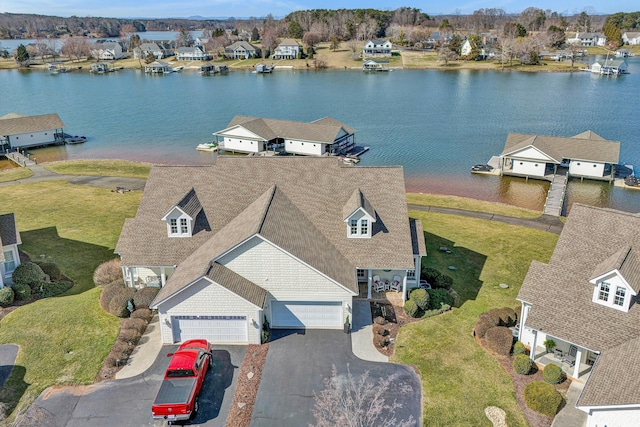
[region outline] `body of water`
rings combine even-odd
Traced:
[[[59,113],[68,133],[89,136],[85,144],[34,150],[32,155],[40,161],[87,158],[118,158],[159,163],[186,164],[208,164],[216,154],[196,152],[195,145],[212,139],[212,132],[225,128],[235,114],[306,122],[330,115],[356,129],[356,143],[372,147],[363,157],[361,165],[403,165],[409,191],[451,194],[507,203],[541,210],[548,187],[547,182],[469,174],[472,164],[485,162],[502,151],[508,132],[571,136],[590,129],[606,139],[621,141],[621,162],[640,165],[640,58],[628,58],[630,75],[615,78],[584,73],[533,73],[459,70],[455,71],[404,70],[368,75],[357,71],[313,71],[279,70],[270,75],[258,75],[243,71],[232,71],[228,75],[202,76],[190,69],[178,74],[153,76],[129,69],[101,76],[80,72],[53,75],[38,71],[9,70],[0,72],[0,115],[15,112],[29,115]],[[640,191],[615,188],[606,183],[570,181],[569,201],[633,211],[640,211]]]

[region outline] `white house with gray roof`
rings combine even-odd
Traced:
[[[20,261],[18,249],[18,245],[22,244],[15,217],[13,213],[9,213],[0,215],[0,288],[4,286],[12,284],[12,274],[16,267],[20,265]]]
[[[388,40],[384,40],[374,39],[372,40],[368,40],[363,47],[362,54],[364,58],[369,57],[390,57],[392,54],[392,43]]]
[[[225,53],[225,57],[235,59],[247,59],[259,56],[258,55],[258,51],[253,45],[246,41],[241,40],[233,43],[225,48],[224,55]]]
[[[10,113],[0,118],[0,152],[3,150],[19,149],[52,144],[63,144],[64,140],[63,129],[64,125],[57,113],[33,116],[27,116],[15,113]]]
[[[95,59],[100,60],[114,60],[123,58],[123,50],[121,44],[117,42],[97,42],[92,44],[90,50],[91,54]]]
[[[115,251],[121,256],[124,277],[130,287],[161,286],[160,291],[152,305],[159,312],[163,343],[171,343],[198,337],[218,343],[260,343],[264,320],[273,328],[341,328],[351,311],[353,297],[359,295],[360,287],[370,299],[374,277],[389,280],[399,276],[401,294],[418,285],[421,258],[426,252],[421,223],[408,217],[402,167],[347,167],[335,158],[270,157],[218,157],[213,166],[157,166],[152,169],[135,219],[126,220]]]
[[[637,426],[640,419],[640,367],[637,362],[640,351],[640,308],[638,296],[640,289],[640,215],[582,205],[574,204],[549,263],[533,261],[522,285],[517,298],[522,304],[519,339],[531,349],[530,358],[541,364],[556,363],[570,376],[586,383],[575,406],[588,414],[587,427],[606,426],[628,427]],[[548,339],[555,341],[555,347],[548,355],[543,343]]]

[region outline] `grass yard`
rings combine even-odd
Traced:
[[[58,174],[75,175],[106,176],[111,176],[147,179],[152,165],[147,163],[119,160],[70,160],[64,161],[48,163],[43,164],[43,167]]]
[[[554,234],[479,219],[425,212],[410,211],[410,216],[422,220],[426,238],[428,256],[422,262],[454,277],[454,287],[461,297],[461,306],[448,313],[405,326],[399,332],[393,361],[417,366],[421,373],[423,389],[423,413],[425,426],[491,426],[483,411],[488,406],[497,406],[506,411],[508,426],[527,426],[526,421],[516,402],[513,384],[504,369],[477,345],[472,335],[472,328],[479,314],[491,308],[504,306],[517,307],[516,295],[532,260],[548,261],[558,239]],[[439,246],[447,246],[453,253],[447,254],[438,250]],[[509,289],[500,289],[499,283],[508,283]],[[456,266],[456,271],[447,270],[450,265]]]
[[[410,204],[451,208],[487,213],[519,218],[537,218],[541,216],[541,212],[517,207],[505,204],[484,201],[456,196],[432,194],[407,193],[407,203]]]
[[[22,179],[27,178],[33,175],[33,174],[29,169],[20,167],[18,168],[12,168],[8,169],[0,170],[0,182],[6,182],[18,180]]]
[[[20,307],[0,321],[0,343],[14,343],[20,346],[15,368],[4,387],[0,391],[0,401],[7,403],[11,410],[23,411],[46,387],[56,384],[84,384],[93,382],[118,333],[119,319],[103,312],[98,303],[100,291],[93,286],[92,279],[93,269],[102,262],[114,257],[113,251],[125,218],[135,216],[142,192],[119,194],[103,188],[74,185],[56,181],[12,186],[10,191],[0,192],[0,204],[3,212],[15,212],[23,243],[19,248],[36,260],[43,254],[46,260],[56,262],[64,273],[75,281],[75,286],[62,296],[42,300]]]

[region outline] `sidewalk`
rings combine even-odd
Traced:
[[[120,379],[129,378],[140,374],[149,369],[156,359],[162,348],[162,344],[160,331],[159,318],[157,313],[148,325],[144,334],[141,338],[138,344],[129,358],[126,365],[119,371],[115,374],[115,379]]]
[[[354,300],[352,304],[353,306],[352,315],[353,319],[352,324],[351,340],[352,344],[352,350],[355,356],[363,360],[378,362],[388,362],[388,356],[382,354],[375,349],[373,342],[373,335],[370,304],[370,301],[364,301]]]
[[[553,421],[551,427],[582,427],[586,426],[587,418],[587,413],[580,410],[575,407],[577,401],[585,384],[574,380],[571,383],[567,392],[565,406],[558,412]]]

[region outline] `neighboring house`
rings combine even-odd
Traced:
[[[306,328],[339,329],[351,315],[352,298],[361,292],[370,298],[374,276],[389,280],[398,277],[402,294],[419,283],[420,260],[426,253],[421,223],[408,217],[403,170],[399,167],[347,167],[334,158],[264,157],[221,157],[211,166],[155,166],[150,173],[136,218],[126,220],[115,251],[120,255],[125,279],[129,286],[162,286],[151,307],[159,311],[163,344],[196,337],[205,338],[214,343],[260,343],[264,321],[272,328]]]
[[[308,123],[302,122],[268,119],[243,116],[235,116],[225,129],[214,133],[216,140],[224,150],[251,153],[257,153],[270,150],[277,150],[292,154],[321,156],[329,154],[345,153],[355,146],[355,130],[331,117],[327,117]]]
[[[293,39],[287,38],[282,41],[275,50],[271,58],[278,59],[296,59],[298,56],[300,51],[300,47],[298,43]]]
[[[608,141],[591,131],[587,131],[572,137],[559,137],[509,133],[503,151],[500,155],[500,166],[502,174],[540,178],[544,178],[565,172],[572,176],[606,180],[612,180],[615,174],[615,167],[619,162],[620,143],[616,141]]]
[[[163,46],[157,45],[159,44],[152,42],[147,43],[143,43],[138,47],[134,49],[134,59],[146,59],[149,53],[153,54],[156,59],[161,59],[169,56],[173,53],[168,50]]]
[[[102,60],[113,60],[120,59],[124,57],[122,47],[120,43],[114,42],[103,42],[99,43],[94,43],[90,50],[91,54],[95,59]]]
[[[191,47],[183,47],[179,48],[176,52],[176,60],[210,60],[211,56],[209,53],[205,52],[203,48],[199,46],[195,46]]]
[[[194,45],[197,46],[204,46],[210,42],[211,38],[201,37],[196,37],[194,41]]]
[[[449,33],[442,34],[440,31],[436,31],[431,34],[427,40],[427,44],[431,46],[434,46],[440,44],[444,45],[448,45],[451,39],[451,34]]]
[[[4,146],[6,150],[17,149],[53,144],[64,143],[63,129],[64,125],[57,113],[34,116],[27,116],[14,113],[10,113],[0,118],[0,146]]]
[[[362,52],[363,57],[390,57],[392,49],[392,43],[387,40],[381,40],[376,39],[370,40],[364,45]]]
[[[238,41],[225,48],[225,55],[227,58],[240,59],[247,59],[257,57],[257,51],[255,47],[248,42],[244,41]]]
[[[0,214],[0,288],[4,286],[12,284],[12,274],[15,269],[20,263],[19,253],[17,246],[22,243],[15,218],[14,213]]]
[[[376,71],[374,72],[381,71],[389,71],[389,61],[381,61],[379,60],[377,61],[369,59],[370,60],[365,60],[363,63],[363,71]]]
[[[531,358],[541,364],[556,363],[570,376],[586,382],[575,406],[588,414],[587,427],[605,426],[636,427],[640,418],[640,365],[636,363],[640,352],[640,305],[637,300],[640,289],[640,215],[589,206],[574,204],[549,263],[532,262],[517,298],[522,304],[520,324],[520,341],[531,348]],[[554,353],[547,355],[543,342],[551,338],[555,343]]]
[[[145,65],[145,72],[148,73],[156,74],[169,73],[171,72],[171,68],[169,64],[163,61],[155,61],[153,62]]]
[[[598,59],[593,63],[589,69],[592,73],[601,74],[611,74],[615,75],[627,73],[627,65],[626,61],[622,60],[610,59]]]
[[[572,43],[578,43],[583,46],[601,46],[601,47],[606,45],[607,39],[605,35],[601,33],[593,32],[577,32],[575,36],[567,39],[567,42]]]
[[[622,36],[622,40],[624,44],[629,45],[640,45],[640,32],[624,32]]]

